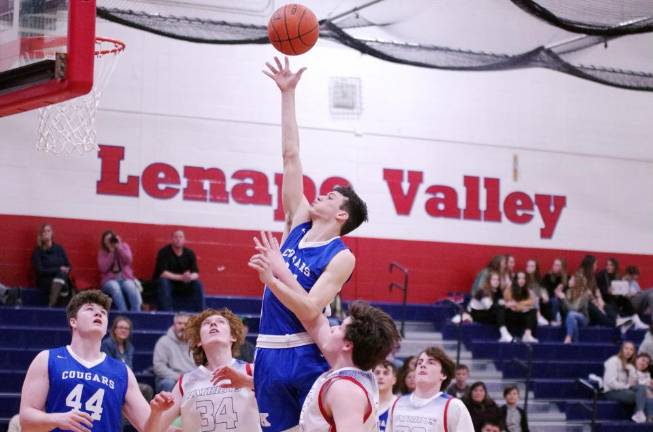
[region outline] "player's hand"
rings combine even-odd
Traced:
[[[171,392],[162,391],[155,396],[150,402],[150,407],[152,412],[159,413],[164,411],[170,408],[174,405],[174,398]]]
[[[56,422],[58,429],[75,432],[90,432],[93,426],[92,422],[93,422],[91,415],[85,412],[73,410],[72,411],[56,414],[57,418]]]
[[[233,368],[228,366],[227,366],[214,370],[211,382],[214,385],[226,388],[244,388],[253,389],[253,380],[251,376],[239,372]]]
[[[284,271],[288,271],[288,267],[282,256],[278,242],[271,232],[265,231],[261,231],[261,239],[254,237],[255,249],[261,254],[267,257],[270,263],[270,266],[274,276],[279,277]]]
[[[284,66],[281,62],[278,57],[274,57],[276,67],[267,61],[266,64],[269,70],[263,70],[263,73],[273,79],[282,92],[293,91],[296,87],[303,73],[306,69],[306,67],[301,68],[297,72],[293,73],[290,69],[288,56],[284,58]]]
[[[269,259],[265,255],[261,254],[255,254],[249,259],[248,266],[258,272],[260,281],[266,285],[270,285],[270,284],[275,278],[272,271]]]

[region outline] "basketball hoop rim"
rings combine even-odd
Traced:
[[[110,38],[106,37],[96,36],[96,43],[102,43],[113,44],[115,48],[109,49],[97,50],[93,53],[97,56],[102,56],[110,54],[118,54],[125,50],[125,43],[117,39]]]
[[[39,53],[52,52],[58,47],[65,46],[67,43],[67,37],[62,37],[34,36],[36,37],[27,38],[23,39],[24,49],[25,52]],[[126,44],[120,40],[107,37],[99,36],[95,37],[95,44],[102,44],[113,45],[113,48],[94,50],[94,56],[101,57],[110,54],[120,54],[125,50]]]

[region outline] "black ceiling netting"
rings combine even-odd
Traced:
[[[539,46],[522,53],[510,53],[490,52],[434,45],[384,41],[352,36],[348,30],[373,25],[360,14],[354,13],[333,21],[321,20],[320,37],[335,41],[366,54],[387,61],[414,66],[457,71],[492,71],[520,69],[537,67],[549,69],[618,88],[646,91],[653,91],[653,73],[572,62],[565,59],[565,55],[591,45],[621,36],[607,32],[601,36],[589,36],[575,44],[580,48],[564,47],[560,49],[557,45]],[[113,5],[120,4],[119,8],[98,7],[97,15],[107,20],[160,35],[190,42],[213,44],[261,44],[268,43],[266,26],[217,20],[207,16],[182,16],[176,11],[155,10],[151,7],[134,10],[125,7],[126,3],[113,1]],[[623,7],[625,2],[613,1],[572,2],[547,0],[530,1],[522,0],[511,0],[522,8],[548,6],[547,13],[562,12],[567,14],[556,18],[572,22],[581,15],[589,19],[582,25],[602,27],[607,31],[627,19],[633,19],[646,11],[646,4],[653,5],[653,0],[631,0],[626,3],[636,6],[626,12]],[[595,14],[589,13],[586,7],[581,14],[579,4],[591,3],[597,6],[596,19],[590,20]],[[614,13],[610,16],[600,14],[610,4],[623,6],[611,8]],[[618,27],[631,33],[640,33],[646,30]],[[565,6],[571,3],[576,3],[576,8]],[[653,16],[653,8],[648,15]]]

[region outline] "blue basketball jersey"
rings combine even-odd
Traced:
[[[90,414],[93,419],[93,425],[92,432],[118,432],[122,429],[121,418],[121,411],[123,406],[128,385],[128,375],[126,365],[122,362],[105,355],[104,359],[97,364],[86,366],[79,361],[68,347],[60,347],[49,350],[48,366],[49,382],[49,388],[46,404],[46,412],[50,413],[59,412],[66,412],[76,409]]]
[[[320,242],[316,244],[302,244],[302,240],[313,224],[308,222],[299,225],[292,230],[281,247],[282,255],[290,270],[303,288],[309,292],[335,255],[348,248],[338,236],[326,242]],[[259,333],[267,335],[284,335],[305,332],[303,326],[293,313],[280,302],[268,287],[265,287],[263,298]]]

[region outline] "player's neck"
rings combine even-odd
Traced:
[[[326,221],[318,219],[314,219],[311,228],[304,238],[305,241],[310,242],[317,242],[326,241],[331,239],[340,235],[340,226],[334,221]]]
[[[356,367],[353,362],[351,358],[351,356],[347,356],[339,355],[334,361],[332,369],[335,370],[345,368],[352,368]]]
[[[441,391],[441,384],[439,385],[417,385],[414,392],[415,396],[423,399],[427,399],[434,396]]]
[[[205,353],[207,357],[207,368],[212,371],[219,368],[231,365],[233,361],[233,357],[230,349],[224,349],[224,347],[205,347]]]
[[[73,333],[72,339],[70,345],[70,347],[74,354],[85,361],[94,361],[100,358],[101,354],[101,338],[96,338],[82,337],[77,333]]]
[[[381,405],[384,405],[390,402],[394,396],[394,395],[392,391],[392,387],[389,388],[389,389],[379,393],[379,401]]]

